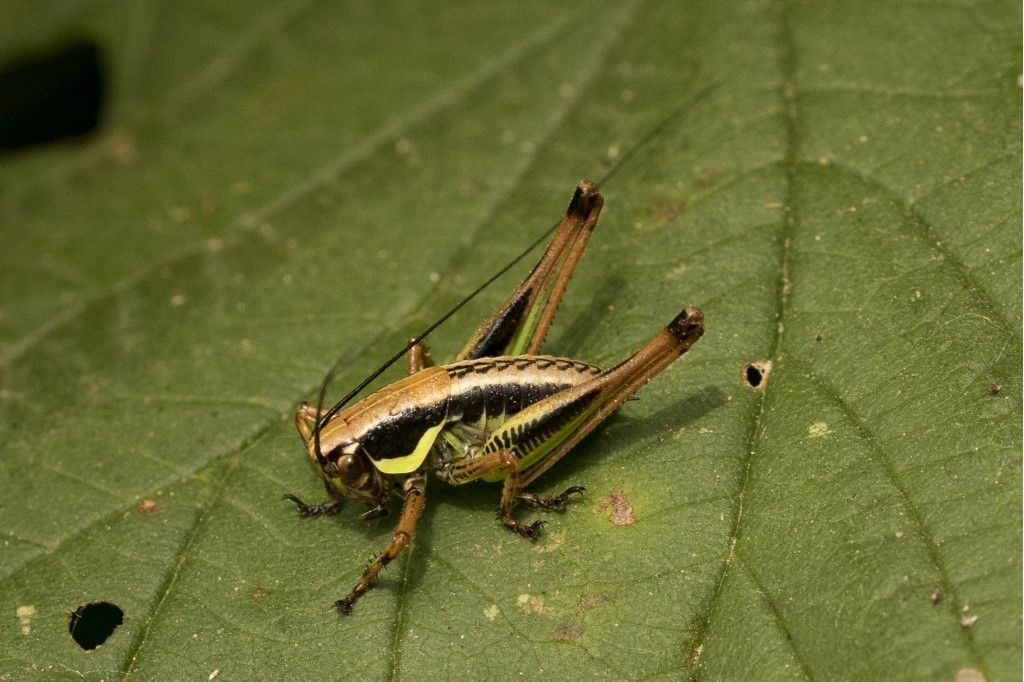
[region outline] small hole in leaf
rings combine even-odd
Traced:
[[[122,623],[124,618],[124,611],[116,605],[108,602],[92,602],[79,607],[70,615],[69,630],[72,637],[81,648],[90,651],[95,649],[104,643]]]
[[[79,41],[62,44],[48,52],[24,57],[0,66],[0,149],[15,149],[83,135],[94,130],[99,122],[104,94],[104,87],[100,49],[94,42]]]
[[[748,387],[756,389],[763,389],[766,382],[771,371],[772,366],[770,361],[753,361],[743,365],[741,372],[742,382]]]

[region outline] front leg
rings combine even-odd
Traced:
[[[378,574],[384,568],[410,543],[416,526],[425,505],[425,475],[422,471],[409,475],[403,483],[404,503],[400,519],[389,544],[368,566],[355,586],[346,597],[335,602],[334,606],[344,613],[350,613],[355,602],[367,591]]]
[[[281,497],[292,502],[296,505],[300,517],[316,517],[336,514],[343,506],[343,502],[325,482],[324,487],[330,499],[322,503],[311,505],[307,504],[294,494],[287,493]]]
[[[318,504],[312,505],[307,504],[294,494],[286,493],[281,498],[291,501],[296,505],[300,517],[315,517],[336,514],[340,509],[343,503],[339,500],[329,500]]]

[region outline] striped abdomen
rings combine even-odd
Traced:
[[[488,358],[459,362],[444,367],[450,378],[448,409],[448,421],[450,425],[461,424],[489,434],[502,425],[507,419],[529,406],[560,391],[594,378],[603,372],[600,368],[579,361],[549,356],[512,356]]]

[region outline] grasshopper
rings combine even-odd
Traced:
[[[521,523],[512,513],[518,504],[537,510],[562,511],[573,495],[584,493],[583,486],[572,486],[552,497],[524,490],[645,384],[687,351],[704,332],[702,311],[687,306],[637,352],[608,371],[574,359],[538,354],[573,272],[598,221],[604,200],[596,183],[581,181],[544,254],[520,286],[481,324],[452,364],[435,365],[422,339],[409,342],[408,376],[375,392],[346,409],[301,403],[294,421],[330,499],[311,506],[292,494],[285,495],[305,518],[336,513],[346,497],[366,504],[363,520],[386,516],[388,499],[394,494],[403,499],[402,512],[389,545],[373,559],[349,594],[333,605],[347,614],[380,573],[410,543],[424,507],[428,474],[454,486],[476,481],[503,482],[497,517],[508,530],[531,540],[538,537],[544,522]]]

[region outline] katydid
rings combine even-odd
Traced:
[[[581,182],[541,259],[519,287],[479,327],[452,364],[435,365],[421,340],[408,347],[408,376],[343,409],[302,403],[295,414],[295,423],[330,498],[324,503],[309,506],[293,495],[286,495],[304,517],[334,514],[346,497],[365,503],[364,520],[384,516],[392,494],[403,499],[402,513],[390,543],[369,565],[349,594],[334,605],[347,614],[380,573],[410,542],[424,508],[427,476],[455,485],[476,481],[503,482],[497,517],[507,529],[530,540],[538,537],[544,522],[523,523],[512,514],[517,504],[540,510],[565,510],[572,495],[584,493],[583,486],[572,486],[553,497],[529,492],[525,489],[637,391],[689,349],[704,332],[702,311],[688,306],[633,355],[608,371],[578,360],[540,354],[541,347],[572,274],[597,223],[604,200],[596,184]]]

